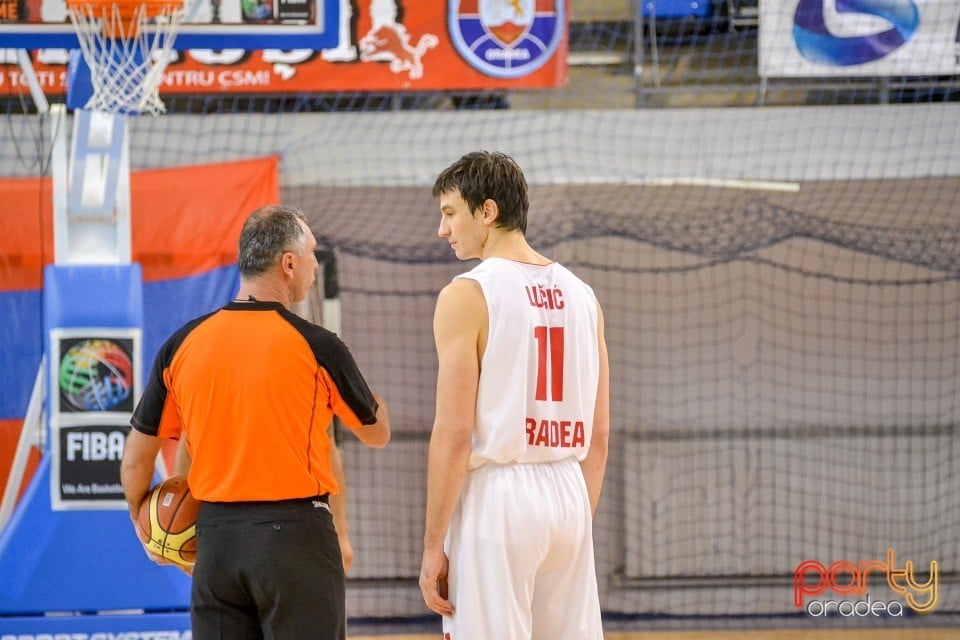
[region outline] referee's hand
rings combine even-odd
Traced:
[[[338,534],[339,543],[341,551],[344,573],[347,574],[351,568],[354,558],[354,550],[348,533]]]
[[[161,566],[174,566],[182,571],[189,576],[193,576],[193,564],[187,565],[181,564],[167,559],[151,550],[148,545],[149,541],[149,536],[142,530],[132,512],[131,518],[135,532],[148,558],[155,563]]]

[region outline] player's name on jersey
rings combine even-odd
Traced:
[[[526,428],[527,442],[529,446],[537,446],[559,448],[585,447],[585,430],[583,421],[557,420],[538,420],[527,416],[526,421]]]
[[[534,307],[560,310],[564,308],[563,293],[559,287],[545,288],[542,286],[526,286],[525,288],[530,304]]]

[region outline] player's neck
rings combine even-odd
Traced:
[[[490,258],[498,258],[531,264],[548,264],[552,261],[533,250],[527,242],[523,234],[518,229],[505,232],[491,233],[483,247],[481,254],[481,261]]]

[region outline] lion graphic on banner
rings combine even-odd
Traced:
[[[430,34],[423,34],[415,46],[411,46],[411,38],[404,25],[398,23],[386,24],[374,29],[359,41],[360,59],[364,62],[389,62],[389,69],[396,74],[408,72],[410,79],[420,79],[423,75],[423,67],[422,58],[427,51],[439,43],[437,36]]]

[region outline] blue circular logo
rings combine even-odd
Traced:
[[[471,66],[488,75],[499,78],[516,78],[529,74],[544,65],[556,50],[564,33],[564,0],[450,0],[448,25],[452,42],[459,53]]]
[[[879,33],[862,36],[839,37],[832,34],[826,24],[823,9],[823,0],[799,0],[794,17],[794,40],[802,56],[812,62],[835,66],[851,66],[871,62],[884,57],[903,45],[912,37],[919,24],[919,11],[912,0],[836,0],[837,13],[856,13],[876,16],[891,22],[892,28]]]

